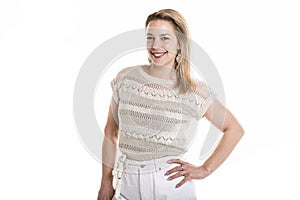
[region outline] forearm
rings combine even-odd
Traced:
[[[207,173],[211,173],[214,171],[225,161],[239,141],[243,135],[245,133],[244,132],[242,128],[243,127],[237,126],[236,127],[225,130],[223,135],[217,147],[208,159],[204,162],[203,167],[209,172]]]
[[[102,182],[105,181],[105,182],[110,181],[112,181],[113,176],[112,175],[112,171],[114,167],[116,157],[117,143],[117,138],[106,136],[105,135],[102,147]]]
[[[109,167],[104,164],[102,164],[102,173],[101,186],[109,184],[112,184],[113,180],[113,177],[112,172],[113,168]]]
[[[103,142],[102,153],[102,177],[101,182],[100,189],[98,193],[98,200],[105,200],[112,199],[114,194],[113,181],[113,177],[112,172],[113,168],[114,158],[116,151],[115,145],[114,144],[111,140],[106,137],[105,137]]]
[[[116,122],[117,116],[113,116],[113,112],[117,110],[116,107],[117,105],[113,101],[109,109],[108,117],[104,131],[105,135],[103,142],[102,149],[102,176],[100,189],[98,193],[98,200],[103,200],[112,199],[112,198],[114,194],[114,189],[112,184],[113,182],[113,176],[112,171],[114,167],[116,156],[117,147],[118,133],[118,125]]]

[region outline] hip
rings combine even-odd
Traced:
[[[168,176],[164,176],[166,172],[176,166],[176,164],[168,164],[167,162],[168,160],[177,157],[165,157],[161,158],[147,161],[138,161],[127,159],[125,160],[122,171],[122,174],[116,175],[116,182],[115,187],[119,194],[114,197],[114,199],[126,199],[133,200],[137,199],[148,200],[170,200],[168,199],[177,200],[193,200],[197,199],[196,196],[195,185],[194,181],[189,181],[185,183],[185,184],[178,188],[175,187],[181,180],[184,177],[171,180],[172,181],[167,180]]]

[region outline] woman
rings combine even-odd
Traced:
[[[150,65],[128,67],[120,71],[112,83],[113,95],[105,129],[105,139],[103,143],[103,166],[101,186],[98,195],[98,200],[119,199],[159,199],[197,199],[193,180],[206,178],[221,165],[232,151],[244,133],[241,126],[229,110],[224,107],[214,96],[211,90],[202,82],[192,78],[190,74],[189,52],[190,52],[188,28],[184,19],[176,10],[164,9],[149,15],[146,22],[147,47]],[[215,150],[201,166],[196,166],[185,161],[182,157],[187,151],[195,134],[194,126],[202,117],[206,117],[209,121],[223,132],[223,136]],[[116,146],[118,146],[122,154],[117,160],[116,158],[117,150]]]

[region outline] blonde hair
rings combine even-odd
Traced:
[[[182,15],[178,12],[172,9],[163,9],[148,15],[145,25],[146,28],[151,21],[156,20],[164,20],[170,22],[174,26],[175,32],[179,45],[180,50],[177,54],[175,61],[175,70],[177,70],[178,77],[177,85],[179,88],[180,93],[184,93],[190,91],[195,90],[196,85],[194,81],[191,76],[190,59],[190,48],[189,33],[187,24],[185,20]]]

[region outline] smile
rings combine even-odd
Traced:
[[[151,52],[155,59],[156,58],[160,58],[164,56],[167,52]]]

